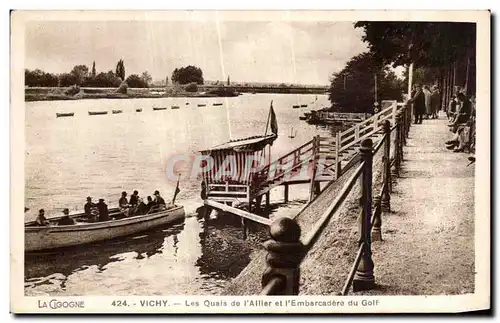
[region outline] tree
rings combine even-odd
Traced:
[[[366,32],[362,39],[369,44],[370,50],[381,63],[391,63],[395,66],[401,66],[413,63],[415,68],[438,69],[433,72],[437,82],[443,87],[447,87],[447,101],[451,93],[450,89],[457,83],[466,87],[466,92],[470,94],[475,92],[476,36],[476,23],[438,22],[361,22],[355,24],[355,28],[362,28]]]
[[[77,74],[73,73],[64,73],[59,75],[59,86],[64,87],[68,87],[74,85],[79,85],[81,84],[81,80]]]
[[[189,66],[174,69],[173,73],[171,78],[173,83],[183,84],[188,84],[193,82],[197,84],[204,84],[203,74],[202,70],[197,67],[189,65]]]
[[[92,72],[91,71],[91,75],[94,79],[96,76],[96,74],[95,61],[93,61]]]
[[[71,72],[75,77],[76,79],[76,85],[81,85],[85,79],[87,76],[88,78],[89,71],[88,67],[85,65],[77,65],[75,66],[74,66]]]
[[[142,73],[141,78],[146,85],[146,87],[150,87],[149,86],[152,81],[152,78],[150,74],[146,71]]]
[[[54,87],[58,86],[59,80],[57,76],[53,74],[45,72],[39,69],[36,69],[32,71],[28,69],[25,69],[25,86],[29,86],[50,87]]]
[[[132,74],[127,77],[126,82],[130,88],[144,88],[148,87],[148,84],[140,77],[136,74]]]
[[[96,76],[95,81],[95,86],[100,87],[118,87],[122,82],[122,80],[118,77],[115,74],[112,70],[111,70],[106,73],[101,72]]]
[[[230,86],[230,78],[228,74],[227,82],[227,86]]]
[[[388,66],[383,65],[370,53],[363,53],[354,57],[347,63],[345,68],[338,73],[334,73],[331,79],[330,93],[329,98],[335,110],[342,112],[371,112],[375,101],[375,74],[377,79],[377,101],[386,100],[402,100],[403,83],[396,76],[394,72],[390,70]]]
[[[125,80],[125,70],[124,63],[122,59],[120,59],[117,64],[116,71],[116,76],[120,78],[122,79],[120,80]]]

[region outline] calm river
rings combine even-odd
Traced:
[[[95,202],[103,197],[110,207],[117,205],[121,191],[131,192],[137,188],[141,197],[149,196],[157,189],[167,201],[172,199],[175,183],[166,180],[166,161],[174,154],[191,154],[232,139],[264,134],[270,103],[272,99],[279,126],[279,136],[272,147],[272,156],[278,157],[308,141],[316,134],[326,135],[328,131],[308,124],[298,119],[304,112],[329,105],[327,95],[245,94],[235,98],[166,98],[156,99],[49,101],[26,103],[25,205],[31,209],[26,214],[26,220],[35,219],[39,208],[44,208],[47,216],[59,215],[64,207],[73,212],[82,211],[86,196],[92,196]],[[239,224],[215,219],[205,222],[195,210],[202,205],[199,180],[187,180],[180,183],[180,192],[175,203],[185,205],[186,220],[181,224],[132,237],[59,252],[26,257],[25,276],[25,290],[27,295],[130,295],[219,294],[229,280],[239,274],[249,261],[253,241],[257,241],[262,232],[251,232],[249,241],[242,241]],[[308,184],[290,189],[291,204],[280,205],[284,197],[280,188],[274,189],[270,197],[274,205],[272,217],[299,211],[308,195]],[[75,112],[75,117],[56,118],[56,112]],[[99,111],[108,110],[108,115],[89,116],[87,111]],[[292,109],[295,104],[308,104],[308,108]],[[152,107],[167,107],[167,110],[153,111]],[[124,110],[121,114],[111,114],[111,110]],[[288,138],[292,128],[296,138]],[[180,106],[173,111],[170,106]],[[224,103],[213,107],[212,103]]]

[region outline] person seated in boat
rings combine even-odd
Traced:
[[[130,198],[129,203],[131,207],[134,207],[138,205],[138,198],[139,200],[138,192],[139,191],[135,190],[134,191]]]
[[[147,196],[147,199],[148,203],[146,204],[147,208],[147,212],[145,213],[150,213],[154,211],[155,206],[155,202],[153,200],[151,196]]]
[[[121,198],[119,200],[119,207],[120,211],[123,215],[127,217],[129,214],[129,212],[130,206],[126,197],[127,195],[128,194],[124,191],[122,194]]]
[[[144,215],[148,213],[149,209],[148,205],[145,203],[144,203],[143,199],[139,198],[138,200],[138,204],[135,215]]]
[[[75,223],[75,222],[69,215],[69,209],[67,208],[66,207],[63,211],[64,216],[59,219],[58,224],[59,225],[74,225]]]
[[[90,196],[88,197],[87,198],[87,202],[84,206],[84,211],[87,219],[90,221],[94,220],[96,211],[95,210],[96,204],[92,202],[92,198]]]
[[[161,210],[166,208],[166,204],[164,199],[160,196],[160,194],[158,190],[157,190],[154,192],[155,200],[154,202],[156,207]]]
[[[39,226],[48,226],[49,224],[49,222],[44,215],[44,209],[40,209],[36,221],[36,225]]]
[[[108,221],[110,220],[109,216],[108,207],[106,203],[105,204],[104,199],[100,198],[102,199],[99,199],[99,203],[97,204],[97,208],[99,212],[98,222]]]

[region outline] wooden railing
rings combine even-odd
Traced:
[[[268,253],[266,260],[268,266],[262,277],[262,288],[261,295],[299,295],[300,264],[314,245],[335,213],[341,208],[358,180],[361,179],[361,196],[362,210],[360,216],[359,245],[355,260],[348,274],[342,289],[338,295],[347,295],[352,285],[354,291],[370,289],[375,286],[375,278],[373,274],[374,263],[372,257],[372,240],[381,240],[382,213],[390,211],[390,194],[392,190],[391,178],[397,175],[403,159],[403,147],[406,143],[411,123],[411,110],[410,106],[399,104],[395,104],[362,123],[365,127],[355,127],[336,136],[348,138],[354,134],[349,144],[360,141],[359,156],[359,163],[335,199],[324,212],[309,232],[303,236],[300,227],[295,219],[285,217],[277,219],[269,228],[270,239],[263,244]],[[382,183],[379,194],[372,198],[373,186],[372,180],[373,174],[373,156],[379,153],[383,147],[383,156]],[[381,130],[383,131],[381,140],[373,147],[373,141],[366,135]],[[364,130],[371,126],[371,130]]]

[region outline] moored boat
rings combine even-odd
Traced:
[[[224,104],[222,103],[213,103],[213,106],[221,106]]]
[[[179,109],[179,106],[172,106],[171,109]]]
[[[307,107],[309,105],[305,104],[301,104],[303,105],[300,105],[300,107]]]
[[[118,114],[124,112],[121,110],[112,110],[113,115],[114,114]]]
[[[91,115],[104,115],[108,114],[108,111],[88,111],[88,114]]]
[[[71,113],[56,113],[56,117],[69,117],[74,116],[74,112],[69,112]]]
[[[153,111],[164,110],[168,109],[165,107],[153,107]]]
[[[142,112],[142,108],[139,108],[134,111],[138,112]]]
[[[100,222],[85,222],[86,215],[82,213],[71,215],[77,224],[71,225],[57,225],[58,217],[48,218],[50,226],[37,226],[35,221],[25,222],[25,252],[32,252],[62,248],[85,244],[112,239],[150,230],[150,229],[183,220],[185,217],[184,207],[179,205],[171,205],[166,210],[162,210],[144,215],[140,215]],[[119,208],[110,208],[109,213],[110,217],[120,213]]]
[[[300,108],[300,105],[293,105],[292,108],[297,109],[295,108]]]
[[[205,104],[198,104],[198,107],[204,107],[207,105]]]

